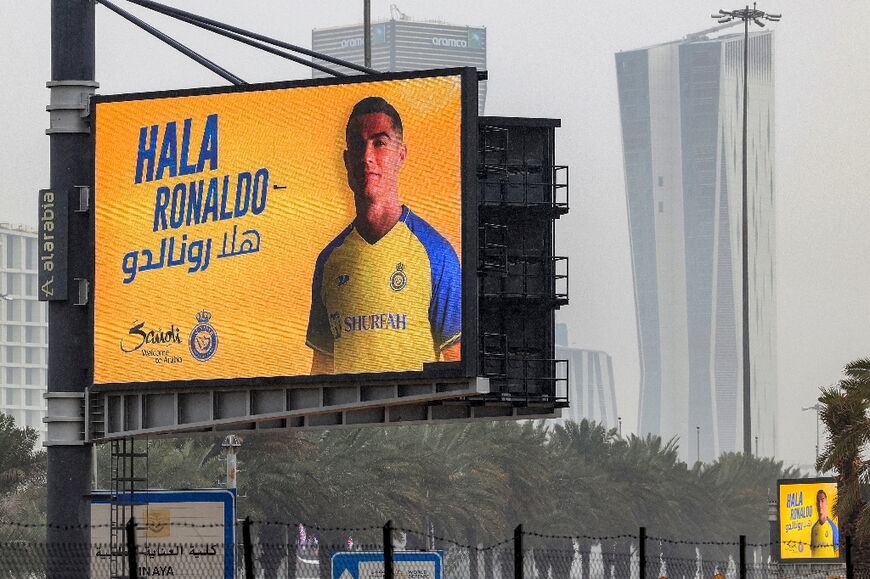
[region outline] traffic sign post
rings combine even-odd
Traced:
[[[380,579],[384,577],[384,553],[379,551],[373,552],[339,552],[332,555],[332,579]],[[443,551],[395,551],[393,555],[393,563],[396,576],[406,577],[410,579],[441,579],[443,566]]]

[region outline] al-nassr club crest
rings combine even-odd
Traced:
[[[201,310],[196,315],[198,324],[192,329],[189,340],[189,346],[192,356],[197,360],[201,362],[207,361],[213,357],[216,351],[218,344],[218,336],[213,326],[209,323],[212,316],[210,312],[206,310]]]
[[[396,270],[391,274],[390,281],[390,286],[393,291],[399,291],[405,288],[407,283],[407,277],[404,271],[404,266],[400,261],[396,266]]]

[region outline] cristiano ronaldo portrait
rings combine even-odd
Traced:
[[[359,101],[351,111],[345,128],[346,148],[343,153],[348,185],[353,195],[356,218],[320,252],[315,265],[306,343],[313,350],[311,374],[422,370],[424,363],[460,360],[461,326],[461,269],[456,252],[449,241],[401,201],[399,177],[410,151],[404,141],[402,120],[397,110],[382,97],[372,96]]]

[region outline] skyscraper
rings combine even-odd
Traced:
[[[665,440],[678,435],[683,457],[694,456],[696,427],[700,427],[700,457],[710,461],[723,452],[742,450],[742,341],[741,243],[743,35],[708,36],[702,33],[657,46],[618,53],[616,58],[641,369],[639,432],[660,434]],[[750,35],[748,134],[749,287],[751,368],[751,411],[753,446],[762,456],[776,454],[777,399],[775,279],[774,98],[773,32],[766,31]]]
[[[569,397],[570,406],[561,411],[561,419],[579,422],[585,419],[592,420],[609,428],[616,428],[618,424],[612,356],[602,351],[557,346],[555,350],[556,360],[567,360]]]
[[[610,428],[616,428],[618,424],[618,417],[612,357],[605,351],[576,348],[568,346],[568,329],[565,323],[557,323],[555,327],[555,359],[568,362],[557,366],[557,374],[559,378],[567,379],[568,395],[570,406],[562,410],[560,420],[569,420],[577,422],[588,419]]]
[[[398,18],[371,23],[371,67],[382,72],[395,72],[468,66],[473,66],[480,70],[486,70],[486,28],[480,27],[456,26],[438,22],[415,22],[399,12]],[[364,64],[364,32],[362,24],[312,30],[312,50],[360,65]],[[479,83],[479,114],[483,115],[486,93],[486,81]],[[361,74],[356,71],[316,59],[315,62],[346,74]],[[327,73],[312,69],[313,78],[324,78],[331,77]]]
[[[37,299],[37,234],[35,230],[25,227],[0,223],[0,412],[12,416],[18,427],[32,426],[40,435],[40,440],[45,440],[46,428],[42,420],[46,414],[43,394],[46,390],[46,375],[48,348],[47,341],[47,307]]]

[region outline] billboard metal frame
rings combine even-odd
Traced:
[[[841,544],[840,555],[835,558],[830,557],[822,558],[805,557],[785,558],[782,557],[782,534],[781,505],[777,504],[777,531],[780,535],[780,545],[775,555],[777,560],[782,565],[796,565],[803,566],[809,564],[827,566],[825,565],[841,566],[845,561],[843,544]],[[836,484],[836,479],[833,477],[813,477],[815,478],[792,479],[781,479],[777,480],[777,500],[779,500],[782,485],[808,485],[824,483],[829,483]],[[838,487],[838,497],[839,495],[839,485]]]
[[[184,432],[330,428],[391,425],[434,422],[464,422],[478,420],[546,419],[559,417],[559,405],[552,400],[514,400],[509,397],[489,394],[489,380],[479,376],[473,383],[463,380],[424,383],[418,380],[411,382],[349,383],[343,386],[318,386],[277,388],[207,389],[192,391],[118,391],[88,392],[85,401],[85,411],[88,428],[85,441],[90,442]]]
[[[386,381],[428,384],[459,384],[458,395],[480,395],[488,383],[479,380],[478,329],[478,266],[477,131],[477,71],[471,67],[446,69],[266,83],[112,95],[93,96],[91,110],[91,147],[95,147],[99,120],[96,105],[102,103],[235,93],[334,85],[378,82],[449,76],[460,76],[462,89],[460,141],[461,153],[462,317],[461,362],[439,363],[420,372],[392,372],[364,374],[275,376],[271,377],[94,384],[94,354],[91,348],[92,362],[87,381],[91,386],[88,406],[92,408],[96,393],[107,393],[104,414],[110,414],[108,393],[114,392],[127,396],[145,392],[164,393],[210,392],[227,389],[252,392],[267,389],[313,386],[319,389],[358,387],[368,384],[376,385]],[[95,276],[95,211],[90,211],[89,268],[91,279]],[[90,307],[88,339],[94,340],[95,309]],[[433,386],[429,398],[436,399],[445,397],[438,386]],[[94,191],[94,203],[99,203],[99,191]]]

